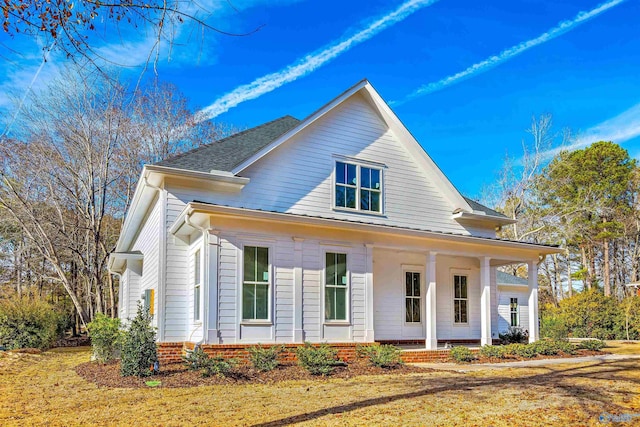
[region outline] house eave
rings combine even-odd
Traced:
[[[273,221],[295,225],[306,225],[333,228],[356,231],[376,232],[413,237],[419,237],[443,241],[477,244],[482,244],[494,247],[509,248],[524,250],[543,255],[558,253],[563,253],[563,249],[553,246],[535,244],[485,237],[454,234],[425,230],[399,227],[320,217],[278,212],[266,211],[218,205],[193,201],[189,203],[178,216],[168,231],[174,235],[186,235],[196,230],[187,224],[186,218],[191,218],[197,214],[214,215],[260,220]],[[199,222],[204,223],[207,219],[201,218]]]
[[[134,261],[141,261],[143,258],[143,254],[139,251],[134,251],[130,252],[114,252],[109,255],[108,266],[109,272],[117,274],[121,274],[126,267],[127,263]]]
[[[487,225],[492,225],[500,227],[504,225],[515,224],[517,221],[510,218],[500,216],[490,215],[484,213],[468,212],[460,211],[453,214],[452,218],[457,221],[464,222],[469,222],[482,224]]]

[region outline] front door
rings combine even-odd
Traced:
[[[424,289],[421,271],[405,270],[403,279],[404,307],[404,319],[402,339],[424,339],[423,317]]]

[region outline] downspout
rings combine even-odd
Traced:
[[[203,282],[207,282],[206,293],[202,296],[202,300],[208,303],[209,293],[209,271],[208,267],[209,257],[209,233],[210,227],[206,228],[195,224],[190,220],[193,211],[186,214],[184,220],[185,224],[200,231],[203,237],[203,253],[206,264],[205,273],[203,276]],[[209,324],[208,313],[209,309],[208,304],[201,303],[203,307],[202,318],[202,335],[200,340],[194,344],[194,350],[198,347],[205,343]],[[189,341],[197,329],[198,328],[194,328],[190,335]]]

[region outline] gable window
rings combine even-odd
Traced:
[[[511,326],[515,327],[519,326],[519,320],[518,299],[516,298],[510,298],[510,322]]]
[[[381,169],[369,167],[337,161],[336,163],[335,178],[335,207],[340,208],[344,208],[367,212],[376,212],[380,213],[382,210],[382,192]]]
[[[420,323],[421,319],[420,300],[421,300],[420,289],[420,273],[416,272],[405,272],[405,299],[406,311],[405,322],[410,323]]]
[[[325,280],[325,320],[332,321],[347,321],[347,254],[335,253],[326,252]]]
[[[468,321],[468,291],[467,276],[463,275],[454,275],[454,323],[459,324],[466,324]]]
[[[194,268],[193,272],[194,282],[194,321],[200,321],[201,317],[201,276],[201,252],[199,248],[193,255],[193,264]]]
[[[269,320],[269,287],[270,283],[269,264],[269,249],[265,247],[244,246],[244,261],[243,280],[242,303],[243,320]]]

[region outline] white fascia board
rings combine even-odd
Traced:
[[[272,212],[194,202],[189,202],[168,230],[175,235],[185,223],[185,216],[190,216],[194,214],[215,214],[225,216],[273,221],[284,223],[328,227],[359,231],[373,231],[415,237],[421,237],[436,240],[475,244],[484,244],[488,246],[511,248],[532,251],[544,254],[564,253],[564,249],[556,247],[472,236],[442,233],[431,231],[395,227],[384,225],[345,221],[330,218],[312,217],[280,212]]]
[[[513,224],[517,222],[517,221],[510,218],[490,215],[483,213],[471,213],[462,211],[457,213],[453,214],[452,218],[456,220],[464,220],[476,222],[487,223],[498,225],[504,225]]]
[[[250,182],[249,178],[234,176],[228,172],[220,171],[203,172],[153,165],[145,165],[135,189],[130,206],[126,214],[125,219],[116,247],[115,252],[128,252],[151,205],[155,197],[155,191],[162,187],[166,178],[177,178],[200,183],[205,182],[233,189],[240,190]]]
[[[310,125],[370,83],[365,79],[353,86],[306,118],[291,130],[285,133],[256,153],[235,167],[231,172],[235,175],[241,172],[254,163],[274,150],[288,140]]]

